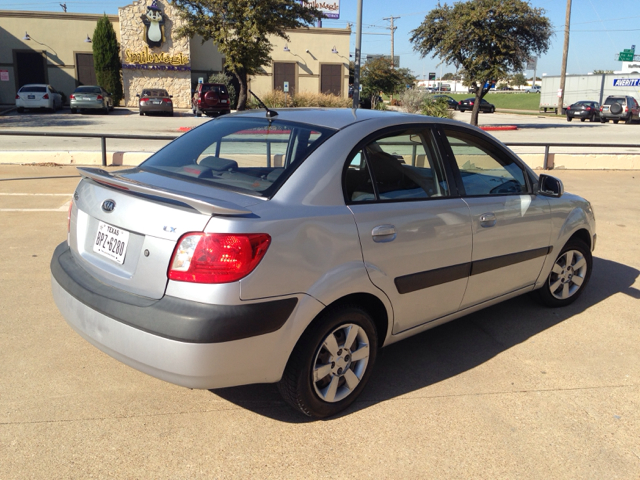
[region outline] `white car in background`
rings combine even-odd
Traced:
[[[527,93],[541,93],[541,86],[539,85],[535,85],[525,89],[526,94]]]
[[[25,109],[38,109],[43,108],[54,112],[63,107],[62,95],[49,85],[43,84],[28,84],[21,87],[16,94],[16,106],[19,113],[23,113]]]

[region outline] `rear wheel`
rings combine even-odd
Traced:
[[[278,384],[278,389],[285,400],[293,407],[308,416],[322,418],[334,415],[348,407],[359,395],[369,378],[377,355],[377,334],[374,323],[369,314],[357,305],[348,305],[329,309],[318,318],[301,337],[292,353],[282,378]]]
[[[71,108],[70,110],[71,114],[75,114],[77,113],[77,109],[75,108]]]
[[[567,121],[570,122],[572,121],[572,117],[568,116],[567,117]]]
[[[590,250],[586,244],[579,240],[571,240],[564,247],[557,258],[543,287],[533,292],[539,302],[550,307],[562,307],[573,303],[581,294],[588,283],[592,268],[592,256]]]
[[[602,123],[608,123],[608,120],[604,118],[601,118],[600,121]]]
[[[631,124],[632,122],[632,116],[630,115],[629,117],[625,119],[625,124]]]
[[[580,120],[581,122],[585,122],[586,120],[586,118],[581,118]]]

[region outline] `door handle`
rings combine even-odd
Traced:
[[[490,213],[487,213],[481,214],[479,219],[480,221],[480,225],[485,228],[491,227],[495,226],[497,221],[496,217],[494,213],[488,212]]]
[[[374,242],[381,243],[389,242],[394,240],[396,237],[395,225],[386,224],[374,227],[371,233]]]

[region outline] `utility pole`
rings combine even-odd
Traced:
[[[560,113],[562,114],[563,112],[565,89],[567,62],[569,46],[570,28],[570,21],[572,0],[567,0],[564,43],[563,56],[561,71],[560,85],[559,104]]]
[[[391,33],[391,64],[392,70],[395,66],[394,49],[394,32],[397,28],[398,27],[394,27],[394,19],[396,19],[400,18],[399,16],[395,17],[393,16],[389,16],[391,17],[383,18],[383,20],[390,20],[390,26],[386,28],[390,29]]]
[[[356,38],[356,42],[354,64],[355,62],[354,71],[354,78],[353,101],[353,109],[357,109],[359,105],[360,95],[359,89],[360,87],[360,75],[361,53],[362,25],[362,14],[363,0],[358,0],[357,9]]]

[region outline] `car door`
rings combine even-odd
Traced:
[[[453,160],[452,165],[457,169],[458,187],[469,207],[472,221],[473,247],[471,270],[468,284],[461,308],[467,308],[509,293],[532,286],[538,277],[546,257],[550,252],[551,218],[549,202],[545,197],[534,195],[529,174],[516,157],[498,143],[481,134],[452,127],[447,127],[442,130],[449,146],[448,153]]]
[[[463,200],[452,193],[448,174],[435,146],[435,137],[429,128],[418,127],[373,135],[349,155],[344,177],[345,200],[355,218],[362,248],[364,262],[371,281],[386,294],[392,303],[394,314],[393,333],[397,333],[457,311],[465,290],[470,267],[472,241],[469,209]]]

